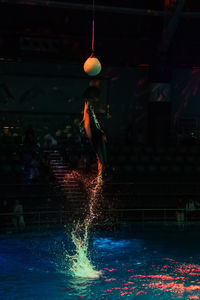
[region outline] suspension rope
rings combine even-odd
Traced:
[[[92,17],[92,57],[94,54],[94,36],[95,22],[95,0],[93,0],[92,15],[93,19]]]

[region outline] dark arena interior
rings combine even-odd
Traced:
[[[200,22],[200,2],[194,0],[0,0],[0,300],[47,300],[106,299],[110,300],[127,299],[200,299],[200,42],[199,38]]]

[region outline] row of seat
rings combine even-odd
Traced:
[[[126,170],[129,172],[134,172],[132,171],[140,172],[144,172],[148,171],[152,173],[155,172],[170,172],[168,173],[174,172],[172,173],[184,172],[188,173],[193,172],[200,172],[200,166],[185,165],[179,166],[181,165],[175,165],[175,164],[170,166],[168,165],[161,165],[157,166],[152,164],[148,165],[149,166],[139,164],[137,165],[130,165],[130,164],[128,165],[120,166],[120,170]]]
[[[138,146],[138,145],[133,146],[127,145],[122,145],[118,144],[112,145],[112,143],[109,147],[109,148],[112,153],[118,153],[120,148],[120,152],[126,154],[130,155],[133,154],[163,154],[196,154],[200,153],[200,145],[190,145],[186,146],[182,145],[174,146],[173,145],[164,147],[159,147],[161,146],[156,147],[145,145]]]
[[[133,154],[128,156],[123,154],[124,155],[119,154],[121,155],[115,155],[111,156],[111,160],[113,161],[117,161],[118,163],[122,163],[122,164],[127,162],[135,164],[146,164],[144,165],[154,164],[158,165],[159,164],[165,164],[169,165],[174,163],[182,165],[183,164],[190,164],[195,165],[199,164],[200,166],[200,155],[151,155],[141,155],[143,154],[133,155]]]

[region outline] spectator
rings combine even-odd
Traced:
[[[196,209],[196,220],[199,221],[200,219],[200,201],[199,200],[197,201],[196,199],[195,203]]]
[[[192,221],[193,217],[194,217],[194,213],[196,209],[195,203],[193,199],[191,198],[190,198],[186,205],[187,219],[187,220]]]
[[[30,171],[30,178],[32,181],[33,182],[37,182],[38,179],[40,175],[39,170],[39,162],[36,156],[34,154],[33,157],[31,164]]]
[[[62,137],[61,139],[62,133],[63,132],[59,129],[57,129],[56,134],[55,134],[58,146],[61,146],[62,142]]]
[[[23,140],[24,145],[31,146],[35,146],[35,135],[34,131],[32,127],[32,125],[28,125],[28,126],[25,132],[24,137],[24,142]]]
[[[47,133],[44,137],[44,147],[49,148],[56,147],[57,145],[57,140],[49,133]]]
[[[25,228],[25,224],[23,214],[23,205],[18,202],[20,201],[16,200],[15,201],[15,202],[13,210],[13,222],[15,229],[16,232],[23,231]]]

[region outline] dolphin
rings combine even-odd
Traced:
[[[106,137],[104,131],[102,130],[95,114],[93,106],[89,104],[88,100],[85,100],[83,119],[81,123],[81,133],[85,132],[95,152],[97,157],[98,170],[98,174],[101,178],[102,176],[106,166],[107,161],[106,140],[107,142]]]

